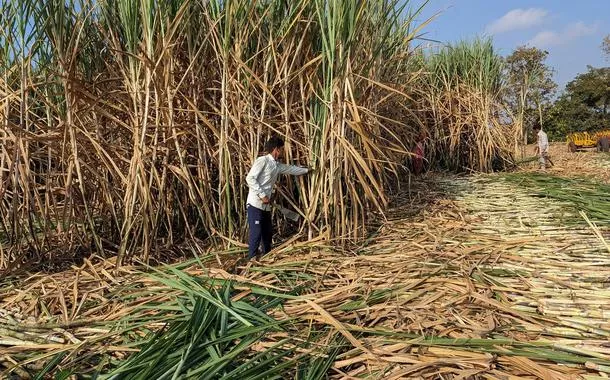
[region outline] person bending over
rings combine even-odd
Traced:
[[[249,191],[247,199],[247,216],[249,228],[249,248],[248,259],[254,258],[262,241],[263,254],[267,254],[272,249],[272,237],[273,233],[271,207],[271,198],[273,187],[277,180],[280,174],[299,176],[307,174],[312,169],[291,165],[287,165],[277,161],[283,156],[284,150],[284,141],[279,137],[271,137],[266,143],[264,149],[267,154],[256,159],[246,178]]]

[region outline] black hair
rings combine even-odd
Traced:
[[[533,123],[533,125],[532,129],[535,130],[541,130],[542,128],[541,129],[541,124],[540,120],[536,119]]]
[[[272,136],[266,143],[264,147],[264,149],[266,153],[270,153],[276,148],[283,148],[285,144],[283,139],[277,136]]]

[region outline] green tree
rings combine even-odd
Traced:
[[[534,47],[521,46],[506,58],[506,74],[507,82],[505,98],[512,114],[513,122],[520,126],[515,137],[515,148],[518,149],[520,143],[526,144],[528,132],[536,120],[542,121],[543,109],[550,104],[557,86],[552,77],[554,72],[545,62],[549,53]]]
[[[610,67],[596,68],[588,66],[588,72],[578,76],[566,86],[566,90],[575,100],[584,104],[597,114],[607,115],[609,110],[610,100]]]
[[[589,66],[586,73],[580,74],[567,84],[565,92],[554,104],[548,113],[547,124],[547,130],[552,139],[563,139],[567,133],[585,131],[594,131],[610,127],[610,67],[596,68]]]

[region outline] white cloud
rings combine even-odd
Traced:
[[[543,31],[535,35],[532,39],[527,42],[528,45],[539,47],[547,47],[565,44],[581,37],[594,34],[598,30],[598,25],[588,25],[582,22],[577,22],[567,26],[562,32],[550,31]]]
[[[540,25],[548,14],[548,11],[540,8],[534,8],[522,9],[518,8],[510,11],[500,18],[494,21],[486,27],[486,32],[490,34],[497,34],[515,30],[526,29],[535,26]]]
[[[558,33],[551,31],[542,31],[535,35],[527,44],[530,45],[539,47],[556,45],[561,43],[561,37]]]
[[[595,34],[598,28],[598,24],[591,25],[587,25],[581,21],[576,23],[572,24],[567,27],[564,34],[566,38],[575,39],[580,37]]]

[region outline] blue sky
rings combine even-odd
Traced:
[[[555,77],[560,89],[578,74],[586,71],[587,64],[597,67],[610,65],[603,57],[600,46],[604,36],[610,33],[610,0],[474,0],[430,0],[419,19],[424,20],[438,12],[442,12],[424,29],[425,37],[443,42],[450,42],[465,39],[471,39],[479,35],[491,35],[495,45],[501,55],[508,55],[518,46],[526,44],[549,51],[547,62],[556,72]],[[421,4],[422,0],[410,0],[410,6],[415,7]]]

